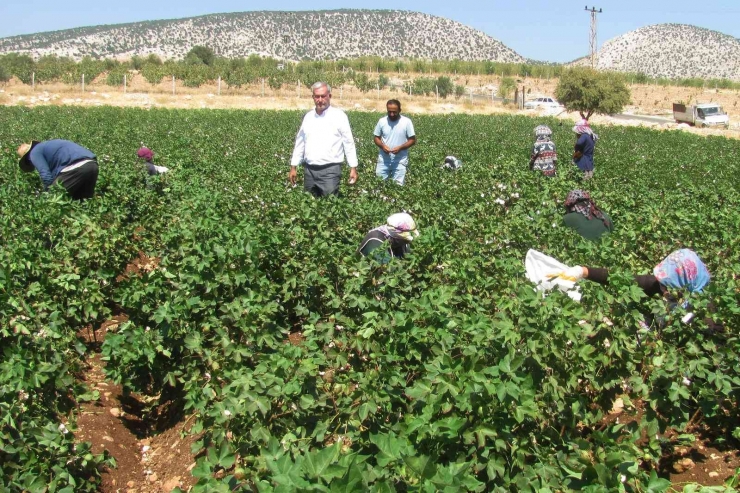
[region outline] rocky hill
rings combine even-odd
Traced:
[[[0,38],[0,53],[15,52],[28,53],[35,57],[51,54],[79,59],[86,55],[98,57],[121,58],[154,53],[164,58],[181,58],[195,45],[204,45],[213,49],[217,55],[228,57],[243,57],[254,54],[289,60],[354,58],[368,56],[500,61],[505,62],[525,62],[524,58],[497,40],[482,32],[448,19],[416,12],[380,10],[337,10],[332,11],[280,12],[249,12],[209,15],[191,18],[81,28],[19,36]]]
[[[716,31],[683,24],[660,24],[641,28],[605,42],[599,52],[598,65],[600,69],[642,73],[654,77],[681,78],[721,78],[740,80],[740,40]]]

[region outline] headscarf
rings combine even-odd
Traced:
[[[153,152],[149,149],[146,147],[142,147],[138,150],[137,155],[138,157],[144,159],[148,161],[151,161],[153,157]]]
[[[406,243],[410,243],[414,237],[420,236],[416,225],[412,217],[407,213],[397,213],[388,217],[386,224],[374,229],[378,230],[388,238],[398,240]]]
[[[538,141],[545,141],[549,140],[552,134],[552,130],[548,126],[544,125],[538,125],[534,130],[535,136]]]
[[[610,225],[608,220],[602,211],[596,206],[589,193],[580,189],[576,189],[568,193],[564,204],[568,212],[576,212],[582,214],[588,219],[595,217],[601,220],[607,228]]]
[[[579,135],[584,134],[589,134],[595,142],[599,139],[598,135],[594,133],[590,126],[589,122],[585,118],[580,120],[576,121],[575,125],[572,130]]]
[[[653,269],[653,273],[659,282],[666,287],[677,289],[686,289],[690,292],[701,292],[705,286],[709,283],[711,277],[706,267],[696,253],[689,249],[681,249],[671,253]]]

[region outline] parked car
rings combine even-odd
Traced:
[[[553,98],[549,97],[539,97],[535,99],[528,101],[524,104],[524,109],[547,108],[559,108],[563,106],[557,101]]]

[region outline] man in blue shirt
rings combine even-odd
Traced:
[[[376,169],[376,175],[384,179],[391,178],[400,185],[404,184],[405,177],[408,164],[408,149],[416,143],[415,131],[410,119],[401,115],[401,104],[397,99],[392,99],[387,102],[387,117],[381,117],[374,130],[374,142],[379,148],[379,152]]]
[[[26,143],[22,144],[18,147],[17,152],[20,158],[19,165],[24,172],[31,172],[37,170],[46,190],[56,182],[63,186],[73,199],[80,200],[89,198],[93,196],[98,174],[98,165],[96,155],[89,150],[73,142],[59,139],[49,140],[49,141]]]

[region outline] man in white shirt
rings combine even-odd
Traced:
[[[384,179],[390,178],[400,185],[404,184],[408,163],[408,149],[416,143],[415,131],[410,119],[401,115],[401,102],[395,99],[391,99],[386,104],[387,116],[380,119],[377,124],[374,131],[374,142],[379,148],[376,170],[376,175]]]
[[[341,166],[345,156],[350,169],[349,184],[354,184],[357,180],[357,158],[355,144],[347,116],[342,110],[330,106],[331,94],[331,87],[324,82],[317,82],[311,86],[315,107],[305,115],[297,135],[291,160],[291,167],[288,177],[291,184],[295,185],[297,177],[297,166],[304,163],[304,189],[317,197],[333,194],[338,195],[341,176]]]

